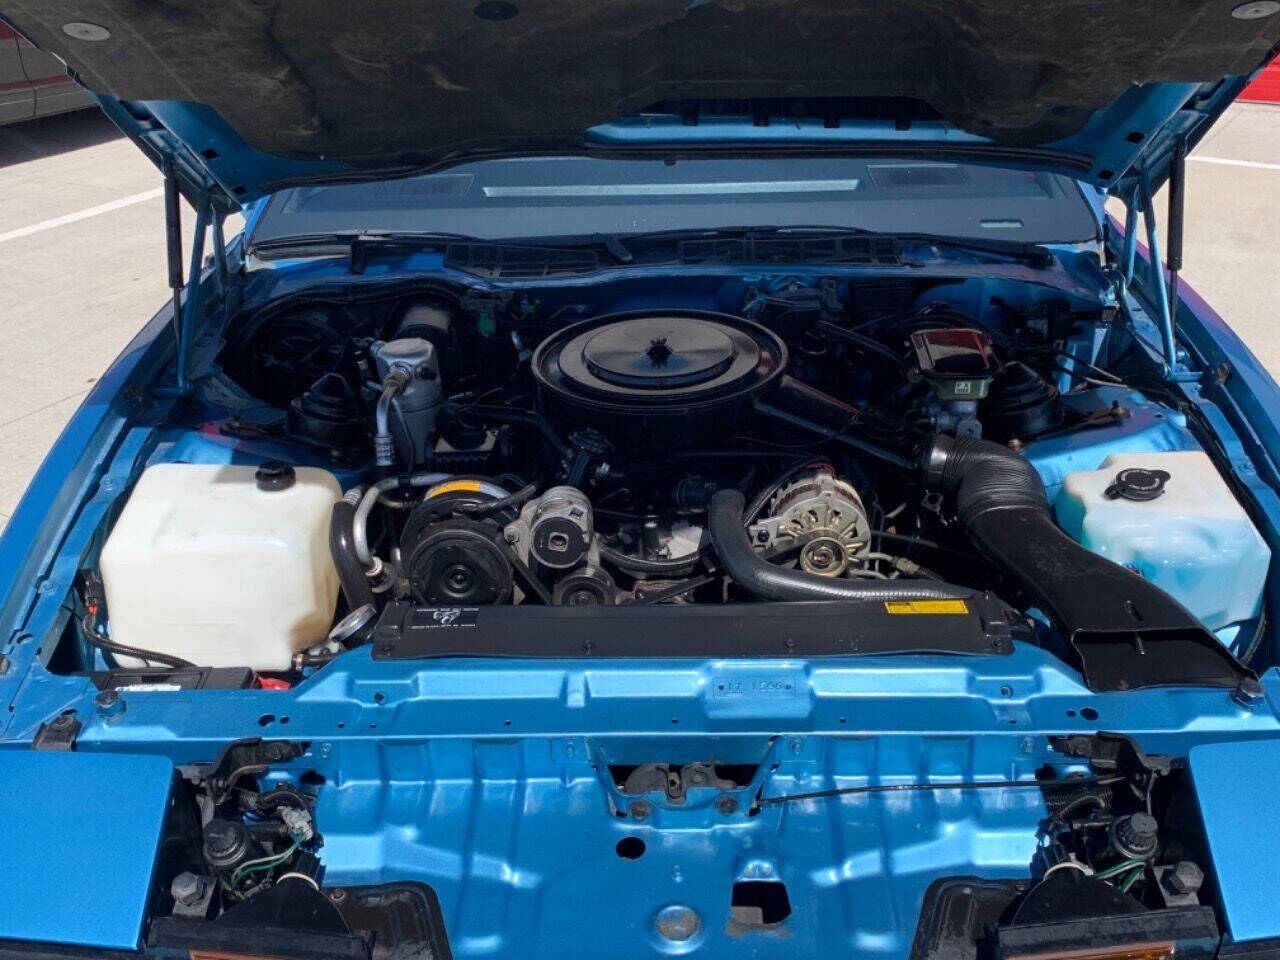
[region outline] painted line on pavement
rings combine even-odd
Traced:
[[[21,238],[140,203],[163,197],[163,187],[147,191],[128,196],[30,225],[5,232],[0,234],[0,243]]]
[[[1205,156],[1192,155],[1187,157],[1187,161],[1193,161],[1228,166],[1242,167],[1253,169],[1280,170],[1280,163],[1264,162]]]

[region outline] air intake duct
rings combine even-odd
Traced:
[[[1062,634],[1066,649],[1055,652],[1080,669],[1089,687],[1097,691],[1188,685],[1234,687],[1253,674],[1240,665],[1211,633],[1170,595],[1141,577],[1081,546],[1061,531],[1052,520],[1041,480],[1031,464],[1008,448],[983,440],[937,436],[923,453],[921,466],[927,487],[953,499],[954,512],[972,542]]]

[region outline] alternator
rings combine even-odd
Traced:
[[[816,472],[782,488],[770,503],[767,516],[751,527],[752,541],[771,552],[783,552],[799,544],[798,566],[808,573],[836,578],[858,564],[858,555],[868,551],[870,526],[862,501],[852,486],[826,472]]]

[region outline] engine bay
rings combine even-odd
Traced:
[[[440,286],[329,298],[302,292],[236,318],[225,331],[210,418],[168,434],[117,507],[97,562],[82,570],[78,615],[59,663],[70,669],[241,669],[294,683],[351,649],[373,644],[375,657],[551,655],[655,656],[680,652],[653,634],[685,634],[686,654],[763,655],[768,631],[793,632],[791,653],[1007,653],[1016,639],[1045,646],[1099,690],[1186,683],[1235,687],[1262,646],[1269,551],[1238,497],[1112,309],[1029,286],[1018,303],[970,281],[913,283],[793,277],[672,306],[614,309],[535,290],[486,296]],[[742,604],[753,604],[756,640],[734,625]],[[675,607],[697,616],[685,630],[662,618]],[[727,630],[737,642],[714,647]]]
[[[238,312],[192,363],[201,373],[189,395],[143,399],[75,528],[78,541],[48,637],[15,649],[41,658],[10,710],[34,749],[7,752],[5,781],[34,787],[31,818],[117,832],[122,862],[155,864],[111,884],[39,883],[3,923],[10,932],[70,891],[113,908],[77,938],[131,956],[190,953],[314,957],[581,955],[580,928],[626,954],[815,953],[833,943],[888,957],[1053,955],[1061,944],[1155,956],[1196,954],[1236,929],[1254,878],[1231,870],[1240,833],[1203,824],[1244,822],[1241,797],[1270,789],[1273,749],[1243,775],[1234,751],[1275,732],[1262,673],[1275,659],[1264,591],[1271,563],[1248,487],[1224,465],[1213,428],[1169,386],[1115,308],[1048,286],[967,280],[781,277],[680,280],[640,291],[619,280],[483,293],[437,283],[301,289]],[[76,861],[92,843],[72,831],[24,848],[17,862]],[[602,883],[633,891],[581,917]],[[71,764],[84,791],[59,790]]]

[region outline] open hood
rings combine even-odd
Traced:
[[[1114,189],[1140,161],[1153,181],[1160,180],[1159,157],[1177,138],[1192,143],[1272,53],[1280,36],[1280,4],[1259,0],[1065,0],[1035,5],[1016,0],[622,0],[458,0],[450,2],[315,0],[0,0],[4,17],[36,44],[61,56],[116,120],[158,160],[177,158],[186,189],[207,189],[242,204],[287,184],[392,175],[495,154],[598,151],[869,150],[950,155],[1064,173]]]

